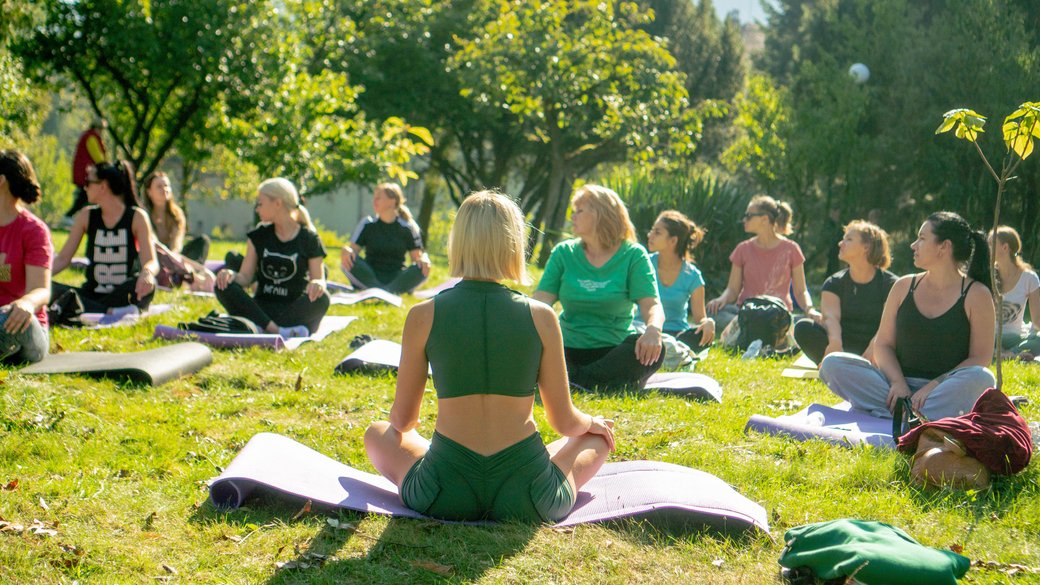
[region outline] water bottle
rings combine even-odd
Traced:
[[[750,343],[747,349],[742,356],[741,359],[747,360],[756,358],[759,354],[763,346],[763,342],[761,339],[757,339]]]

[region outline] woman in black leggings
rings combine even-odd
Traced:
[[[317,330],[330,305],[322,264],[325,250],[312,225],[309,214],[301,203],[295,186],[284,177],[263,181],[259,186],[256,210],[262,223],[248,234],[247,252],[239,270],[222,269],[217,274],[215,291],[217,298],[230,314],[249,319],[265,332],[279,334],[284,338],[307,336]],[[255,296],[251,297],[245,289],[255,281],[257,285]]]

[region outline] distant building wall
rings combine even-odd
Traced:
[[[306,206],[314,221],[323,227],[345,236],[350,235],[362,217],[371,214],[371,187],[367,185],[346,184],[330,192],[306,197]],[[189,231],[194,234],[201,233],[212,235],[215,230],[223,236],[233,239],[242,238],[254,225],[254,201],[206,199],[188,201]],[[406,199],[413,204],[418,202],[424,186],[419,182],[410,182],[405,189]]]

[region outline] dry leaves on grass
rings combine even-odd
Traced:
[[[282,570],[308,569],[314,566],[320,566],[328,559],[327,555],[313,552],[306,552],[291,561],[275,563],[276,568]]]
[[[85,556],[86,552],[73,545],[62,544],[58,546],[64,554],[59,558],[52,559],[49,561],[51,565],[57,568],[68,569],[78,567]]]
[[[971,566],[985,570],[998,571],[1009,576],[1015,576],[1021,574],[1040,574],[1040,568],[1036,567],[1031,567],[1024,565],[1012,563],[1003,563],[992,561],[973,560]]]
[[[312,509],[312,500],[307,500],[303,507],[292,517],[292,521],[295,521],[306,514],[311,513]]]
[[[22,524],[8,521],[0,519],[0,532],[5,532],[21,534],[25,532],[39,536],[57,536],[57,522],[47,522],[36,519],[27,527]]]
[[[449,576],[453,573],[454,569],[452,566],[444,565],[433,561],[423,560],[414,560],[410,562],[415,567],[433,572],[440,575]]]
[[[3,488],[4,491],[12,491],[17,489],[19,484],[19,479],[16,478],[8,482]]]

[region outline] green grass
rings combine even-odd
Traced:
[[[377,305],[332,308],[332,313],[360,316],[346,331],[293,352],[216,351],[213,364],[199,373],[152,389],[68,376],[32,377],[9,371],[0,389],[0,487],[17,478],[17,488],[0,492],[0,518],[29,526],[35,518],[54,525],[55,537],[0,531],[0,583],[135,583],[164,581],[190,583],[437,583],[441,582],[670,583],[773,584],[784,531],[794,525],[843,517],[883,520],[903,528],[922,542],[935,547],[961,546],[970,558],[1040,566],[1040,498],[1036,465],[984,492],[919,491],[908,484],[906,459],[893,452],[792,441],[742,432],[751,413],[785,414],[811,402],[836,402],[821,383],[780,378],[784,362],[761,360],[743,362],[715,349],[699,371],[717,377],[725,390],[725,402],[717,406],[658,396],[575,395],[579,408],[617,420],[618,449],[611,460],[655,459],[691,466],[717,475],[769,511],[775,541],[763,535],[730,540],[713,534],[664,533],[634,522],[559,530],[521,526],[466,527],[317,510],[297,516],[302,504],[262,498],[237,511],[221,512],[208,505],[206,485],[258,431],[282,433],[352,466],[374,472],[363,451],[362,431],[370,421],[386,418],[393,396],[393,377],[332,376],[333,366],[349,352],[348,341],[358,332],[398,340],[406,311]],[[54,330],[53,349],[128,351],[160,346],[150,335],[156,323],[191,320],[216,307],[216,301],[160,292],[156,302],[176,302],[179,309],[129,328],[99,331]],[[1005,369],[1009,393],[1025,394],[1040,404],[1040,368],[1011,364]],[[967,583],[1035,583],[1038,575],[1011,577],[999,572],[971,570]],[[422,410],[421,432],[432,432],[436,405],[431,393]],[[535,415],[546,438],[555,437],[538,406]],[[278,569],[276,563],[297,560],[310,568]],[[326,522],[331,516],[356,528],[335,529]],[[230,246],[216,242],[211,257],[221,256]],[[74,273],[59,276],[69,283],[80,277]],[[439,267],[432,281],[446,278]]]

